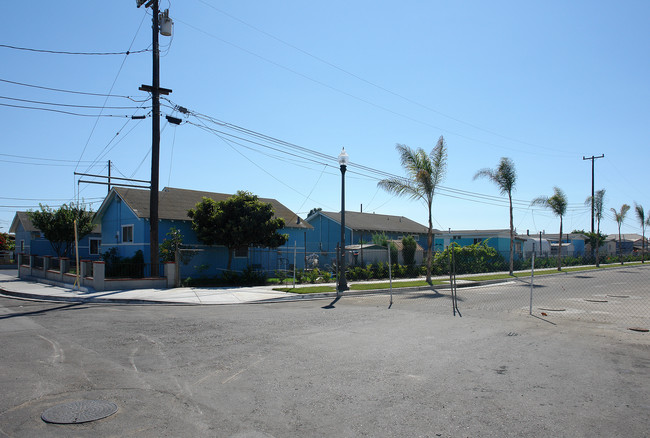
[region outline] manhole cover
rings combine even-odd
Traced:
[[[41,416],[42,420],[49,423],[60,424],[72,424],[88,422],[98,420],[109,416],[117,412],[118,406],[111,402],[96,400],[81,400],[55,406],[44,411]]]

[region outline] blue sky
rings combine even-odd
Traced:
[[[508,228],[508,204],[489,180],[472,180],[478,169],[496,166],[501,156],[511,157],[517,168],[515,225],[519,233],[558,232],[559,220],[546,210],[528,207],[533,198],[552,195],[554,185],[566,191],[569,203],[564,230],[590,229],[590,209],[583,205],[591,190],[591,163],[582,156],[606,155],[596,161],[596,189],[606,188],[606,213],[601,228],[609,234],[618,231],[609,208],[637,202],[650,214],[647,174],[650,103],[650,28],[647,24],[650,8],[648,1],[503,2],[369,1],[342,2],[191,0],[180,2],[161,1],[174,21],[174,37],[161,37],[161,86],[174,90],[163,106],[163,114],[182,118],[181,126],[161,122],[160,188],[166,186],[228,193],[243,190],[278,200],[304,217],[311,208],[340,211],[340,174],[335,158],[344,146],[352,161],[346,179],[346,210],[406,216],[426,225],[428,212],[422,203],[393,196],[376,188],[381,173],[403,175],[394,146],[399,143],[431,151],[441,134],[448,146],[448,173],[434,201],[434,227],[442,230]],[[137,87],[151,83],[151,52],[122,55],[64,55],[0,47],[0,119],[2,123],[0,230],[7,231],[16,210],[35,208],[40,202],[54,206],[80,198],[98,208],[107,187],[79,183],[73,172],[106,174],[108,159],[113,162],[112,176],[150,180],[151,118],[139,121],[124,116],[149,113],[147,95]],[[66,52],[135,52],[151,47],[151,17],[131,0],[100,4],[86,1],[46,2],[6,2],[0,45]],[[235,133],[232,124],[305,149]],[[637,218],[631,210],[621,230],[625,233],[641,233]],[[47,90],[29,85],[119,97],[106,97]],[[80,116],[14,106],[40,107],[90,115]],[[176,105],[189,109],[190,116],[174,111]]]

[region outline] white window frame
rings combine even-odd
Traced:
[[[122,225],[121,230],[121,243],[133,243],[134,239],[134,225],[130,224],[128,225]],[[130,229],[130,240],[125,240],[125,230],[128,230],[126,229]]]

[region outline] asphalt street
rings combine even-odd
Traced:
[[[74,303],[46,303],[0,298],[1,375],[0,434],[11,437],[108,436],[145,436],[290,437],[319,436],[497,437],[532,436],[575,437],[647,437],[650,421],[649,383],[650,343],[647,334],[633,332],[610,323],[528,316],[526,285],[510,284],[459,292],[461,316],[453,316],[448,295],[432,293],[396,295],[389,310],[387,296],[344,297],[332,306],[323,300],[279,303],[214,306],[129,305]],[[118,412],[108,418],[83,424],[55,425],[43,422],[40,417],[47,408],[78,400],[105,400],[118,404]],[[504,301],[494,308],[477,304],[478,295]]]

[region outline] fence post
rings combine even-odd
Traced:
[[[296,280],[296,259],[297,245],[297,241],[294,241],[294,249],[293,268],[293,287],[295,290]]]
[[[59,259],[59,277],[61,282],[65,281],[64,280],[64,274],[68,271],[69,259],[65,257],[63,257]]]
[[[178,262],[166,262],[164,269],[164,274],[167,280],[166,285],[167,283],[167,288],[172,288],[177,287],[179,282],[176,276],[177,271],[176,266]]]
[[[530,296],[529,315],[532,315],[533,298],[534,278],[535,255],[534,251],[532,255],[531,269]]]
[[[93,286],[96,291],[101,291],[105,290],[105,262],[101,261],[93,261]]]
[[[390,241],[387,246],[388,254],[388,263],[389,279],[390,299],[390,306],[388,307],[392,306],[393,302],[392,285],[392,271],[391,252]]]

